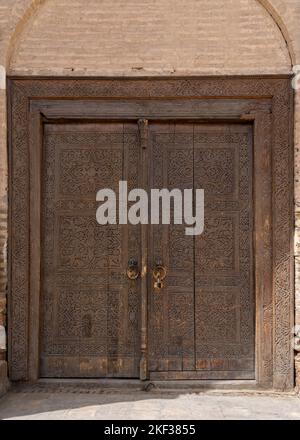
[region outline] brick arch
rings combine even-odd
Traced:
[[[12,13],[11,22],[9,23],[12,30],[11,34],[6,42],[6,46],[4,50],[6,67],[8,70],[10,63],[11,57],[15,47],[18,45],[18,42],[27,24],[33,16],[33,15],[37,13],[39,8],[47,0],[17,0],[15,3],[14,8],[12,8]],[[20,7],[18,12],[17,7]],[[15,14],[13,13],[15,8]]]
[[[280,30],[286,42],[291,59],[292,65],[296,65],[296,58],[294,45],[287,26],[283,17],[279,11],[286,11],[286,3],[282,0],[254,0],[261,4],[272,18]],[[16,22],[11,35],[7,42],[6,55],[6,66],[9,67],[11,57],[14,47],[27,23],[33,15],[37,12],[39,8],[46,0],[24,0],[22,6],[23,13]]]
[[[296,59],[295,52],[292,40],[290,34],[283,17],[279,14],[278,6],[282,10],[286,10],[286,6],[282,0],[256,0],[256,1],[262,5],[271,17],[279,29],[283,37],[286,42],[289,53],[291,60],[291,64],[294,65],[296,64]],[[277,6],[275,6],[275,1]]]
[[[8,72],[11,73],[12,60],[20,45],[21,41],[21,37],[35,14],[39,13],[40,8],[43,4],[47,4],[47,0],[16,0],[16,3],[23,3],[23,13],[19,18],[10,37],[7,45],[6,58],[6,64]],[[278,11],[278,5],[284,8],[283,0],[253,0],[261,5],[266,10],[280,32],[284,40],[285,40],[291,64],[295,64],[295,53],[292,38],[290,37],[288,29],[283,18]],[[137,71],[136,74],[141,73]],[[165,74],[170,73],[166,71]]]

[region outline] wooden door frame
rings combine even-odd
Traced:
[[[291,340],[294,320],[293,222],[293,93],[290,76],[247,77],[131,78],[26,78],[13,77],[8,79],[9,171],[9,195],[10,205],[9,250],[10,274],[8,307],[9,311],[9,370],[11,380],[37,380],[39,376],[39,321],[40,263],[40,197],[42,126],[43,120],[87,120],[112,119],[121,120],[156,119],[188,119],[225,121],[232,122],[251,121],[254,125],[255,234],[254,238],[255,256],[256,310],[256,386],[284,390],[292,389],[294,385],[294,358]]]

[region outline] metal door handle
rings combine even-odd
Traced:
[[[164,266],[161,261],[157,262],[152,272],[154,280],[154,288],[159,290],[163,288],[163,282],[161,282],[165,279],[167,272],[167,270],[165,266]]]
[[[138,268],[138,263],[136,259],[132,258],[130,258],[128,262],[128,266],[126,271],[127,275],[127,277],[131,280],[135,280],[139,277],[140,273],[139,269]]]

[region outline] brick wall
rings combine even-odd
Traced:
[[[291,63],[284,39],[268,13],[257,1],[251,0],[165,0],[113,0],[87,0],[47,0],[24,28],[22,38],[14,49],[11,56],[10,71],[15,74],[81,74],[134,75],[189,74],[258,73],[267,72],[274,73],[289,72]]]
[[[187,75],[290,73],[293,65],[300,64],[300,0],[95,0],[0,0],[0,299],[0,382],[6,375],[6,370],[3,329],[5,325],[6,291],[7,194],[6,113],[6,102],[3,78],[3,67],[8,74],[39,75]],[[295,127],[295,163],[296,237],[300,236],[300,93],[296,98]],[[296,321],[300,326],[300,237],[295,246],[296,264]],[[300,387],[300,358],[298,364],[298,378]]]

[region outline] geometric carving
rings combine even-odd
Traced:
[[[210,197],[229,197],[233,198],[233,194],[237,187],[236,176],[236,150],[230,146],[226,148],[216,148],[216,146],[210,146],[214,142],[220,142],[220,138],[213,136],[213,141],[211,138],[206,148],[196,148],[195,155],[195,166],[197,169],[197,180],[198,188],[205,188],[206,195]],[[197,141],[203,145],[205,141],[198,134]]]
[[[224,215],[223,213],[213,212],[215,213],[207,213],[205,220],[205,229],[201,237],[197,239],[196,253],[197,269],[199,271],[206,274],[210,273],[215,274],[227,274],[230,272],[236,273],[238,270],[238,264],[239,260],[238,249],[239,234],[238,225],[238,216],[234,213]]]
[[[81,215],[77,214],[67,215],[65,214],[58,217],[57,257],[58,257],[57,263],[59,271],[68,269],[73,270],[77,269],[82,270],[100,270],[108,267],[120,267],[121,263],[121,237],[120,228],[109,226],[111,227],[102,228],[97,224],[95,215]]]
[[[116,186],[116,177],[120,176],[120,169],[122,158],[122,148],[114,149],[102,148],[97,151],[84,149],[85,150],[73,149],[62,149],[59,158],[60,167],[59,174],[59,191],[61,195],[71,195],[79,197],[82,195],[93,197],[99,188],[111,188]],[[92,136],[99,141],[99,133],[98,136]],[[106,146],[111,145],[108,138]],[[98,147],[95,141],[94,149]],[[122,145],[120,138],[120,144]]]
[[[198,343],[205,345],[205,357],[209,357],[211,352],[216,356],[220,357],[220,346],[224,345],[241,344],[240,335],[240,317],[239,292],[236,288],[229,287],[222,290],[210,290],[206,289],[196,292],[196,298],[201,297],[201,303],[198,312],[198,322],[196,327]]]

